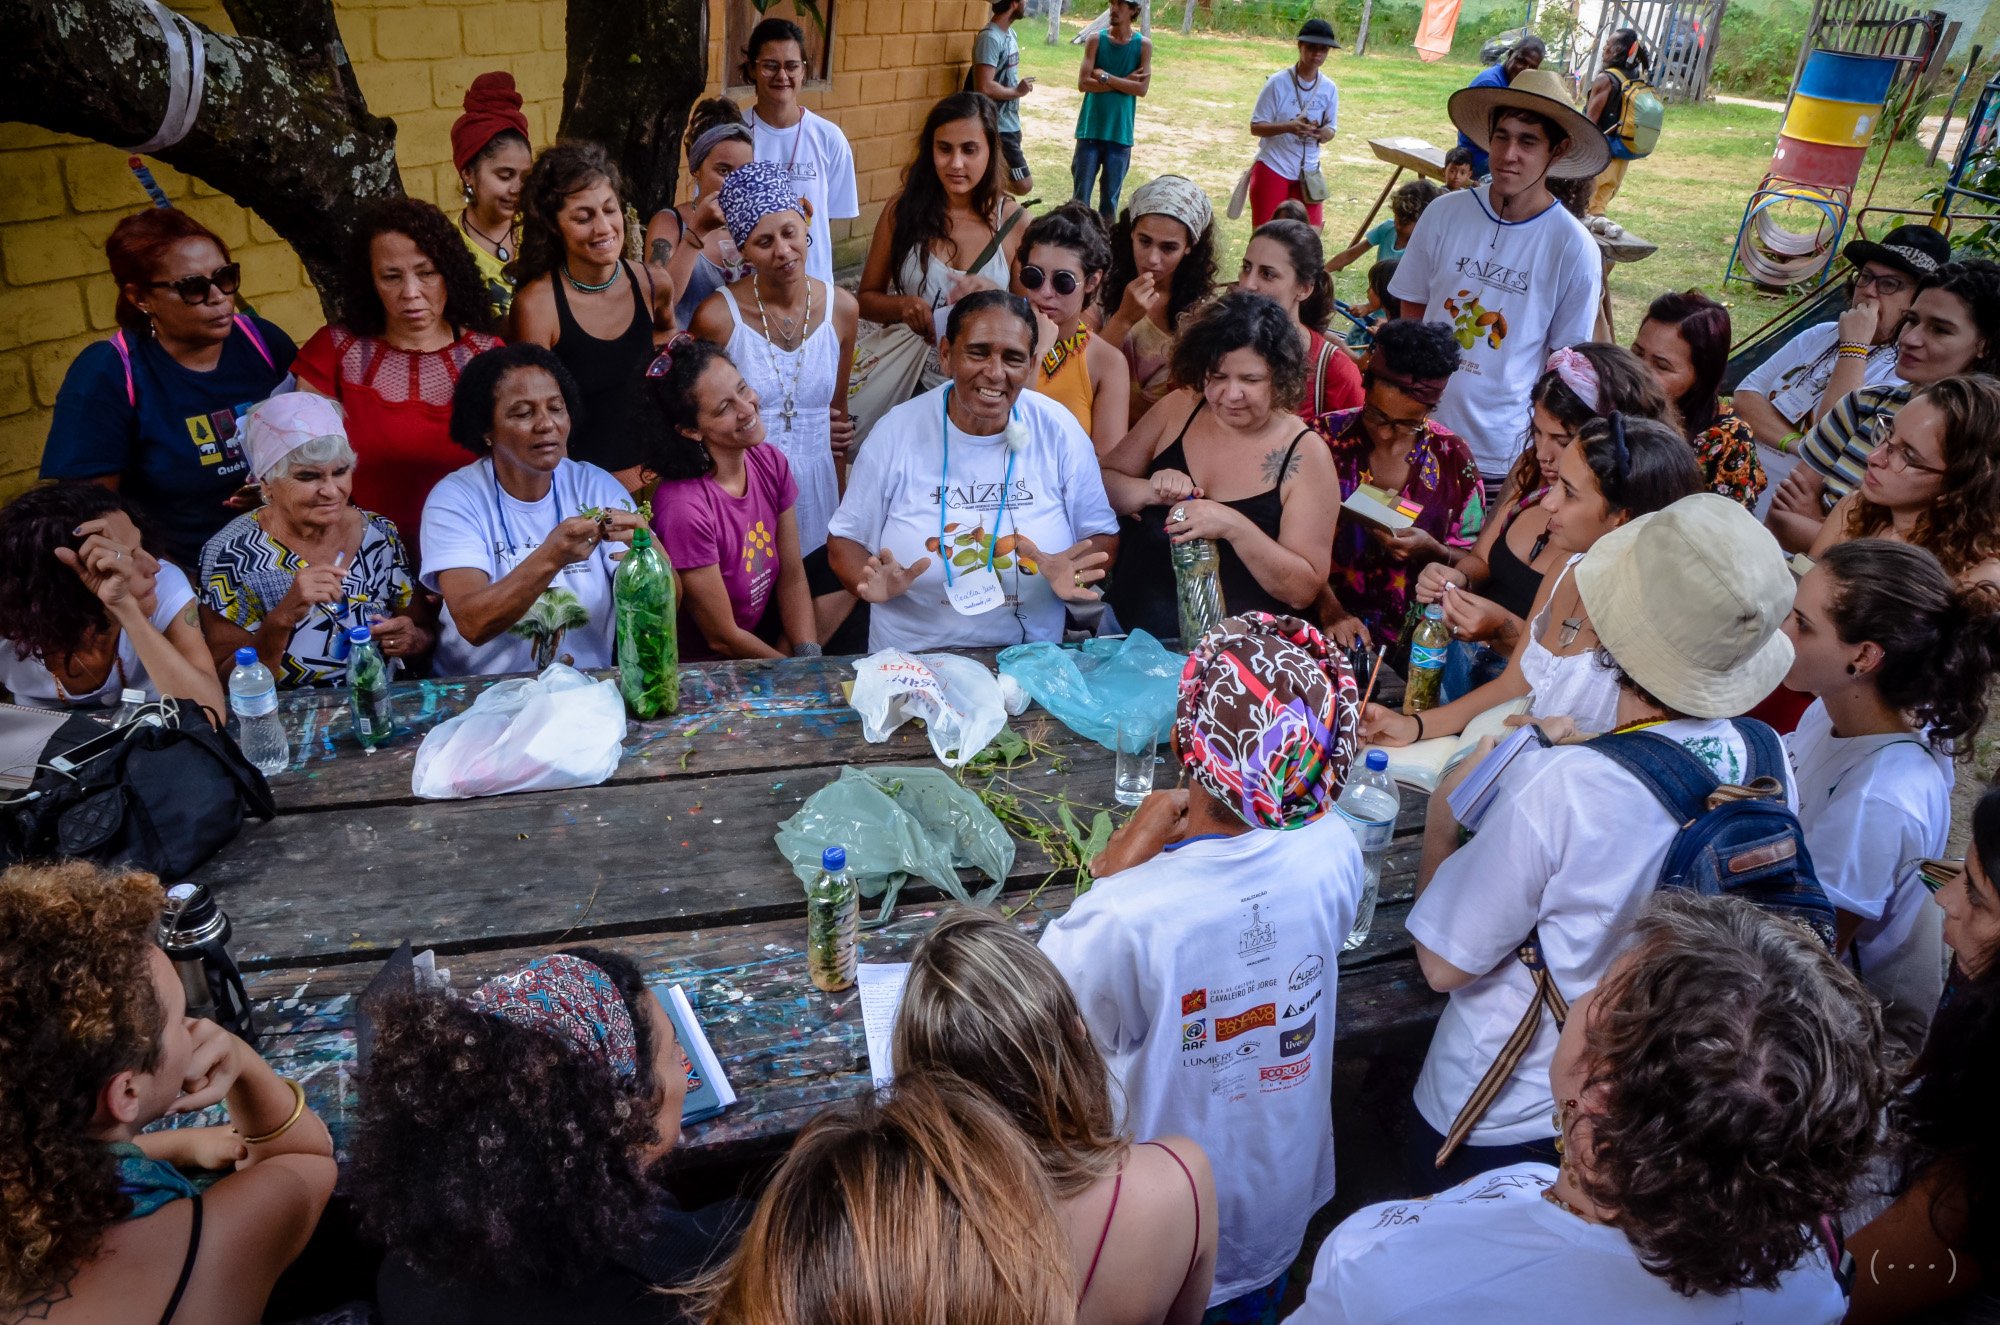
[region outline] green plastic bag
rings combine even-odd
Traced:
[[[794,816],[780,824],[774,840],[803,885],[809,885],[819,870],[823,848],[838,845],[846,850],[849,869],[864,897],[883,899],[875,925],[887,922],[904,881],[915,874],[960,901],[985,907],[1002,891],[1014,860],[1016,846],[1004,827],[977,797],[938,768],[876,767],[865,769],[848,766],[833,781],[810,796]],[[956,873],[963,866],[975,867],[993,881],[975,895],[968,892]]]

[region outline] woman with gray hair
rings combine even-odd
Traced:
[[[426,599],[415,594],[398,529],[390,520],[352,505],[351,494],[356,460],[339,406],[328,397],[294,392],[259,404],[243,420],[244,450],[267,504],[232,521],[203,546],[198,584],[203,628],[220,673],[226,676],[238,647],[253,647],[284,688],[329,684],[345,678],[347,629],[368,623],[385,657],[414,660],[431,652],[436,621]]]

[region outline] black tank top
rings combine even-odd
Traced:
[[[1172,542],[1165,529],[1167,506],[1151,505],[1123,521],[1117,567],[1110,599],[1121,625],[1128,630],[1142,628],[1162,639],[1176,638],[1179,632],[1178,601],[1171,559]],[[1257,580],[1228,541],[1218,541],[1219,577],[1225,610],[1232,615],[1253,610],[1295,616],[1300,610],[1273,597]],[[1278,536],[1283,514],[1282,479],[1299,443],[1311,430],[1302,430],[1293,440],[1279,466],[1280,483],[1251,497],[1221,503],[1241,514],[1274,541]],[[1167,468],[1189,473],[1182,440],[1195,418],[1206,406],[1205,399],[1189,416],[1175,440],[1150,461],[1148,476]]]
[[[645,370],[653,357],[653,318],[641,290],[640,279],[627,261],[619,264],[631,283],[634,310],[631,324],[614,339],[599,339],[583,329],[573,316],[565,290],[566,278],[561,270],[550,273],[560,331],[554,352],[572,374],[581,394],[579,419],[573,420],[568,449],[569,458],[614,472],[639,465],[644,457],[637,430]]]
[[[1529,616],[1544,577],[1513,551],[1508,538],[1512,523],[1522,513],[1518,508],[1497,540],[1489,564],[1490,577],[1482,591],[1485,596],[1508,612],[1524,620]],[[1534,552],[1537,557],[1547,541],[1545,536],[1534,545]]]

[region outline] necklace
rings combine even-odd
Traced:
[[[566,258],[561,269],[565,277],[575,290],[588,293],[600,293],[606,291],[618,280],[622,263],[615,266],[611,276],[600,284],[590,284],[580,281],[571,273]]]
[[[753,288],[766,342],[767,361],[773,377],[783,387],[783,398],[779,412],[787,435],[792,432],[797,409],[797,394],[804,367],[804,355],[799,353],[793,363],[790,379],[787,383],[777,363],[778,349],[771,332],[771,322],[761,298],[760,279],[753,277]],[[812,279],[808,277],[806,283],[806,297],[803,317],[799,325],[798,346],[788,345],[785,350],[789,356],[795,348],[802,347],[805,330],[810,326],[812,309]],[[790,324],[786,325],[786,336],[790,339]]]
[[[108,668],[106,676],[96,689],[101,692],[115,670],[117,682],[116,692],[122,697],[123,690],[127,688],[127,675],[123,661],[117,650],[117,638],[114,634],[112,649],[112,666]],[[60,702],[65,707],[75,706],[77,699],[64,685],[55,668],[45,663]],[[68,665],[74,666],[73,656],[67,661]],[[104,701],[107,706],[116,701],[108,699]]]
[[[780,337],[788,351],[797,347],[802,341],[811,316],[811,277],[806,279],[806,298],[803,318],[795,323],[794,319],[780,316],[777,320]],[[760,318],[764,322],[767,338],[772,324],[772,316],[767,312],[761,297],[761,278],[753,280],[753,289]]]
[[[1603,1222],[1584,1213],[1562,1198],[1555,1194],[1553,1187],[1542,1189],[1541,1194],[1544,1200],[1574,1217],[1587,1223],[1599,1223]]]
[[[1668,720],[1664,718],[1639,719],[1616,727],[1609,734],[1622,734],[1644,730],[1662,725]]]
[[[469,208],[461,211],[460,226],[463,231],[493,248],[496,257],[504,263],[511,260],[512,254],[507,244],[503,241],[495,240],[470,223]]]

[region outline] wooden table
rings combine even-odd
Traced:
[[[680,715],[629,727],[623,760],[609,782],[587,789],[451,802],[415,801],[408,784],[420,733],[469,705],[490,679],[398,684],[397,713],[413,730],[370,756],[351,739],[341,692],[295,691],[283,697],[295,768],[271,780],[282,813],[271,824],[253,824],[199,873],[234,922],[232,946],[258,1005],[264,1054],[298,1080],[341,1140],[354,1110],[353,999],[402,940],[436,949],[460,989],[540,953],[586,943],[624,952],[659,982],[683,984],[742,1099],[721,1117],[687,1130],[682,1154],[689,1165],[732,1163],[773,1153],[822,1106],[867,1087],[867,1062],[856,995],[817,992],[804,975],[803,889],[772,841],[776,825],[848,764],[935,765],[926,736],[911,723],[880,744],[867,744],[839,685],[852,676],[851,659],[697,665],[683,669]],[[1385,872],[1383,903],[1369,944],[1342,957],[1338,1044],[1355,1053],[1434,1018],[1440,1003],[1418,976],[1403,924],[1422,802],[1407,796],[1401,835]],[[1036,707],[1011,722],[1016,732],[1049,748],[1036,766],[1012,772],[1013,787],[1110,807],[1112,757]],[[1022,841],[1000,906],[1030,934],[1067,908],[1074,879],[1054,876],[1039,850]],[[942,894],[917,880],[906,887],[893,921],[863,935],[864,960],[901,961],[934,921]]]
[[[1444,152],[1426,140],[1407,136],[1393,136],[1369,140],[1369,146],[1376,157],[1394,167],[1391,175],[1350,241],[1350,245],[1360,243],[1404,171],[1411,170],[1421,177],[1442,181],[1444,177]]]

